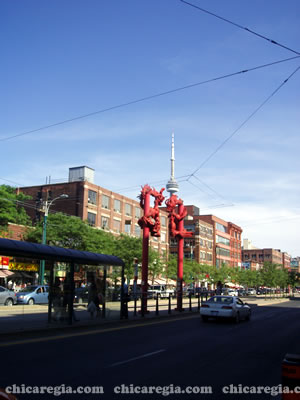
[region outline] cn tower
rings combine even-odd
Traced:
[[[167,191],[170,193],[170,197],[175,193],[179,191],[179,186],[175,179],[175,158],[174,153],[175,155],[174,148],[174,133],[172,133],[172,137],[171,156],[171,176],[166,186]]]

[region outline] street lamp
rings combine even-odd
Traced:
[[[43,229],[42,240],[42,244],[46,244],[47,221],[49,210],[54,201],[58,199],[67,199],[69,196],[66,194],[61,194],[61,195],[57,197],[50,201],[47,200],[43,202],[42,210],[44,213]],[[41,260],[40,262],[40,266],[39,283],[41,286],[44,282],[45,264],[45,260]]]

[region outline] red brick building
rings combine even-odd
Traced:
[[[136,237],[140,237],[142,233],[137,221],[142,215],[143,210],[141,208],[139,202],[94,184],[94,170],[86,166],[69,168],[69,182],[50,184],[19,188],[21,192],[32,197],[31,201],[35,208],[26,210],[33,220],[40,219],[43,214],[41,210],[42,203],[47,200],[56,199],[51,206],[50,211],[62,212],[66,214],[79,217],[83,220],[87,220],[91,226],[108,231],[116,235],[123,233]],[[155,238],[151,237],[150,243],[153,248],[160,252],[168,252],[168,214],[162,210],[161,213],[161,238]],[[58,198],[63,194],[68,195],[68,198]]]
[[[242,228],[236,225],[231,222],[226,221],[213,215],[200,215],[197,219],[204,221],[212,225],[213,229],[214,250],[213,253],[213,265],[219,267],[225,264],[231,267],[241,267],[242,259],[242,249],[241,242]]]
[[[200,264],[216,265],[218,268],[224,264],[234,267],[241,266],[242,261],[241,248],[241,239],[242,229],[238,226],[230,222],[227,222],[213,215],[200,215],[200,209],[193,205],[186,205],[187,215],[184,221],[184,226],[187,231],[193,232],[193,237],[184,239],[184,258],[194,258]],[[177,255],[177,244],[176,240],[171,239],[170,246],[170,252]]]
[[[281,251],[270,248],[259,249],[255,248],[256,249],[243,249],[242,252],[242,258],[243,262],[247,263],[248,262],[257,263],[261,266],[263,266],[264,262],[270,262],[274,264],[278,264],[283,265],[283,260]]]

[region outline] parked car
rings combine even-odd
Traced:
[[[151,299],[151,297],[155,297],[157,296],[163,298],[167,298],[171,295],[172,296],[174,296],[175,290],[174,292],[174,288],[169,288],[165,285],[152,285],[154,286],[150,286],[148,290],[148,295]]]
[[[256,294],[259,295],[264,295],[270,293],[270,289],[268,288],[259,288],[258,290],[257,288]]]
[[[3,305],[11,306],[15,304],[17,304],[17,299],[16,294],[14,291],[7,289],[4,287],[0,286],[0,304],[5,304]]]
[[[17,303],[22,304],[27,304],[31,305],[36,304],[44,304],[48,303],[49,286],[43,286],[45,285],[32,286],[30,285],[17,293]]]
[[[82,304],[83,303],[87,303],[88,301],[88,287],[78,287],[80,288],[76,288],[74,292],[74,303]]]
[[[238,291],[235,289],[227,288],[223,288],[222,291],[222,295],[233,296],[238,296]]]
[[[256,295],[256,289],[252,288],[248,288],[247,291],[247,295]]]
[[[251,309],[249,305],[245,303],[239,298],[235,296],[226,296],[218,295],[212,297],[201,305],[200,310],[200,314],[203,321],[206,322],[210,317],[215,318],[228,318],[233,320],[238,323],[241,319],[250,320],[251,314]]]
[[[238,292],[238,297],[246,297],[247,295],[247,293],[245,289],[239,289]]]

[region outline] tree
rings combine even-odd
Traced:
[[[125,274],[128,278],[132,278],[134,273],[133,267],[134,265],[134,259],[136,258],[140,260],[142,259],[142,239],[140,238],[131,237],[127,235],[122,234],[114,239],[114,245],[113,254],[119,257],[124,261],[125,265]]]
[[[26,213],[25,209],[22,205],[24,201],[30,199],[30,196],[27,196],[22,193],[16,194],[16,189],[10,186],[6,185],[0,185],[0,231],[7,231],[8,223],[13,223],[21,225],[31,225],[30,219]]]
[[[47,225],[47,243],[61,247],[106,254],[111,254],[114,247],[113,242],[114,238],[106,232],[94,229],[77,217],[67,216],[61,213],[49,214]],[[41,243],[42,241],[43,222],[39,222],[34,229],[31,229],[28,233],[25,239],[32,242]]]
[[[260,273],[263,285],[271,288],[276,286],[276,276],[277,275],[276,272],[278,268],[278,265],[270,262],[265,262],[262,269],[261,268]]]

